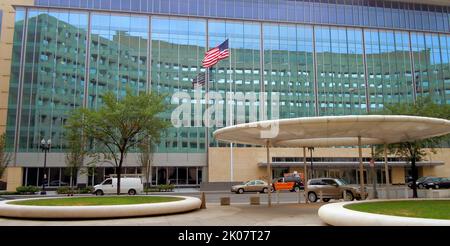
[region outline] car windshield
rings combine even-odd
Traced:
[[[336,179],[336,182],[340,185],[347,185],[348,184],[345,180],[341,179]]]
[[[418,179],[417,178],[417,182],[421,182],[429,178],[430,177],[422,177]]]

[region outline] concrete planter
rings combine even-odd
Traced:
[[[398,200],[374,200],[354,202],[344,202],[328,204],[321,207],[318,212],[319,217],[327,224],[337,226],[450,226],[450,220],[432,219],[410,217],[406,217],[386,215],[362,212],[351,210],[343,207],[348,204],[361,203],[372,203],[388,201],[399,201],[404,200],[411,201],[411,199],[400,199]],[[428,200],[426,199],[415,199],[418,200]]]
[[[178,201],[155,203],[124,205],[81,206],[43,206],[21,205],[10,204],[11,201],[0,201],[0,216],[5,217],[39,219],[85,219],[108,218],[114,218],[133,217],[159,215],[185,212],[199,209],[201,205],[201,200],[193,197],[177,196],[170,196],[173,197],[185,198],[182,200]],[[32,200],[30,199],[22,199],[14,201],[27,200]],[[62,197],[61,199],[69,199],[66,197]]]

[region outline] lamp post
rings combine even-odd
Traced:
[[[40,144],[40,148],[44,151],[44,162],[43,175],[42,186],[42,190],[40,194],[42,195],[46,195],[45,186],[45,182],[47,181],[46,166],[47,153],[49,150],[51,145],[51,141],[49,138],[47,141],[44,139],[42,139]]]
[[[309,152],[310,150],[310,155],[311,171],[311,178],[314,178],[313,161],[313,159],[312,152],[314,151],[314,147],[308,147]]]

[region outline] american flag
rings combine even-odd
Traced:
[[[229,44],[228,39],[223,42],[223,43],[216,47],[212,49],[211,49],[205,53],[205,56],[202,62],[203,67],[208,68],[216,64],[221,60],[226,58],[229,57]]]
[[[199,87],[204,85],[205,83],[205,73],[203,72],[201,73],[200,73],[193,79],[192,83],[193,87]]]

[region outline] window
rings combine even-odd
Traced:
[[[101,184],[106,185],[112,185],[112,179],[107,179]]]

